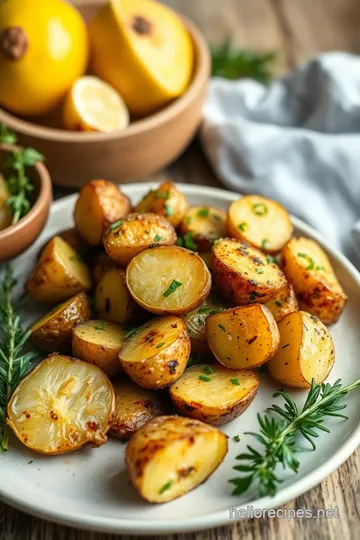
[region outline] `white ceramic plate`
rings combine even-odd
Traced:
[[[82,528],[114,533],[137,534],[154,534],[183,532],[231,524],[229,506],[238,507],[273,508],[290,500],[316,485],[347,459],[360,443],[360,390],[349,395],[347,400],[349,420],[330,420],[331,433],[319,436],[316,452],[304,452],[299,455],[301,466],[298,474],[279,472],[284,481],[276,496],[258,499],[255,488],[242,496],[232,497],[229,481],[237,473],[231,469],[235,464],[235,456],[244,450],[250,436],[241,436],[244,431],[257,429],[256,414],[265,410],[273,401],[272,395],[279,387],[265,373],[261,379],[259,391],[253,403],[243,416],[222,428],[229,437],[229,453],[219,469],[201,486],[179,499],[163,505],[151,505],[141,500],[129,485],[124,463],[124,445],[117,440],[111,440],[99,449],[86,448],[73,454],[54,457],[42,457],[31,452],[12,438],[9,454],[0,457],[0,498],[15,507],[46,519]],[[331,329],[336,349],[336,364],[329,378],[330,383],[341,377],[346,384],[360,376],[359,352],[360,348],[360,275],[345,257],[333,249],[316,233],[301,221],[293,218],[296,232],[309,236],[320,242],[329,254],[338,275],[349,297],[348,305],[339,323]],[[72,215],[76,194],[54,203],[46,229],[33,247],[15,261],[14,267],[21,284],[32,267],[40,246],[55,233],[72,225]],[[207,204],[225,209],[238,195],[225,191],[197,186],[179,185],[192,205]],[[149,184],[124,186],[123,191],[135,202],[153,185]],[[292,395],[301,403],[306,392],[293,390]],[[28,309],[29,323],[38,314]],[[231,437],[239,433],[242,441],[236,444]]]

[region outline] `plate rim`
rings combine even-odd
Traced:
[[[171,521],[140,519],[142,520],[93,516],[80,512],[75,512],[70,516],[59,508],[44,507],[40,508],[36,501],[24,501],[20,493],[0,486],[0,500],[19,510],[49,521],[82,529],[107,533],[135,535],[139,534],[146,535],[184,533],[234,524],[241,519],[230,519],[227,509],[199,516],[184,519],[181,523],[177,520]],[[228,505],[238,510],[251,506],[263,509],[275,508],[297,497],[311,489],[332,473],[346,461],[360,444],[360,417],[357,426],[338,450],[324,463],[320,467],[298,479],[294,478],[294,482],[288,486],[280,489],[274,497],[266,497],[254,499],[242,505]],[[315,239],[331,256],[335,260],[346,269],[360,288],[360,274],[353,264],[321,234],[298,218],[291,216],[292,224],[304,234]],[[186,194],[215,196],[225,201],[230,202],[243,195],[220,188],[174,182]],[[128,184],[119,186],[125,194],[135,195],[159,185],[158,181],[144,183]],[[60,198],[52,203],[49,215],[75,201],[77,193]]]

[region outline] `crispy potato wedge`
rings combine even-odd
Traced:
[[[72,334],[72,352],[74,357],[99,367],[108,377],[113,378],[123,373],[118,356],[125,342],[125,338],[126,332],[118,325],[107,321],[99,320],[90,320],[75,327]]]
[[[119,359],[124,370],[132,380],[142,387],[150,389],[159,389],[167,386],[178,380],[186,368],[190,353],[190,340],[186,330],[186,326],[183,320],[174,316],[164,316],[155,318],[141,326],[138,331],[127,339],[124,346],[120,352]]]
[[[189,209],[180,225],[180,232],[182,236],[190,233],[200,252],[210,251],[215,240],[228,236],[226,222],[227,217],[225,212],[216,208],[208,206],[196,206]]]
[[[244,305],[252,303],[266,303],[277,295],[287,283],[285,276],[278,266],[274,263],[268,261],[266,256],[260,251],[240,241],[229,239],[222,239],[217,242],[212,251],[212,257],[211,264],[213,279],[220,292],[231,302],[236,305]]]
[[[6,203],[10,196],[10,192],[9,191],[4,177],[0,173],[0,231],[1,231],[10,226],[12,222],[12,216],[10,208]]]
[[[92,284],[90,273],[88,268],[72,247],[59,236],[55,236],[45,247],[30,277],[26,283],[26,290],[31,297],[41,303],[52,305],[62,302],[81,292],[91,290]]]
[[[108,254],[104,252],[101,252],[96,255],[94,263],[92,270],[93,280],[95,284],[99,283],[105,275],[110,269],[117,268],[117,264],[114,260],[110,258]]]
[[[197,308],[208,294],[211,286],[211,275],[203,260],[193,252],[177,246],[155,246],[147,249],[138,254],[129,264],[126,271],[126,283],[131,295],[137,303],[148,311],[155,314],[170,314],[183,315]]]
[[[287,210],[277,202],[258,195],[246,195],[233,202],[230,206],[228,212],[228,221],[227,223],[230,236],[234,238],[248,243],[255,247],[268,253],[275,254],[279,252],[282,248],[290,239],[293,233],[293,227]]]
[[[288,283],[275,297],[265,304],[271,312],[274,317],[276,322],[279,322],[286,314],[299,310],[298,302],[292,285]]]
[[[19,440],[29,448],[37,452],[50,455],[60,454],[73,451],[89,443],[95,446],[100,446],[106,442],[106,435],[110,428],[115,408],[115,395],[112,385],[104,373],[98,368],[87,363],[64,356],[51,355],[35,367],[18,385],[7,407],[8,423]]]
[[[88,299],[85,293],[80,293],[56,307],[49,313],[34,323],[29,329],[31,333],[31,340],[41,349],[47,352],[67,352],[71,350],[72,332],[74,327],[79,324],[91,318],[91,311]]]
[[[265,363],[274,355],[278,348],[280,338],[278,328],[274,318],[268,308],[260,303],[247,306],[233,308],[207,317],[206,322],[206,331],[209,347],[219,362],[230,369],[247,369],[259,366]]]
[[[281,264],[286,277],[293,286],[301,309],[317,316],[325,324],[334,324],[339,318],[344,309],[347,302],[347,297],[335,274],[330,262],[327,256],[320,246],[314,240],[303,237],[293,238],[283,249],[281,255]]]
[[[206,423],[217,426],[225,424],[243,414],[255,397],[259,383],[257,375],[249,370],[231,370],[217,364],[210,365],[195,365],[185,370],[180,379],[169,388],[170,396],[174,404],[183,415],[200,420]]]
[[[335,356],[334,346],[330,332],[322,322],[315,316],[303,311],[299,311],[288,314],[279,322],[280,340],[280,345],[276,355],[267,363],[267,369],[273,378],[285,385],[301,388],[310,388],[312,379],[318,384],[324,382],[333,367]]]
[[[136,305],[126,286],[125,271],[116,268],[108,270],[96,287],[94,301],[94,308],[99,318],[113,322],[120,323],[128,322],[132,316]]]
[[[151,245],[155,244],[170,245],[174,244],[176,240],[176,234],[174,228],[162,217],[155,214],[146,213],[144,214],[130,214],[126,219],[122,220],[117,227],[108,229],[105,234],[104,239],[104,243],[105,249],[109,256],[120,265],[125,266],[140,252]]]
[[[216,428],[194,419],[190,419],[177,416],[163,416],[151,420],[132,437],[126,448],[126,463],[131,483],[142,498],[150,502],[160,503],[169,501],[177,498],[193,489],[206,480],[217,468],[223,460],[227,452],[228,444],[226,435]]]
[[[150,212],[162,216],[168,220],[174,227],[178,227],[182,221],[188,208],[187,201],[185,197],[176,187],[171,181],[167,181],[159,186],[156,190],[152,190],[135,206],[135,212],[141,213]]]
[[[158,394],[157,393],[140,387],[128,379],[122,378],[114,384],[114,389],[116,397],[116,406],[114,418],[111,429],[110,434],[117,437],[129,439],[134,433],[148,422],[154,418],[165,414],[164,406]]]
[[[74,217],[76,229],[89,245],[101,247],[105,230],[113,223],[128,215],[131,211],[131,204],[129,198],[122,194],[117,186],[111,182],[104,180],[93,180],[84,186],[81,190],[75,206]]]

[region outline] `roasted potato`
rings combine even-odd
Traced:
[[[96,287],[95,293],[94,304],[95,311],[99,318],[113,322],[120,323],[128,322],[132,316],[136,305],[126,286],[125,271],[115,268],[108,270]]]
[[[283,248],[281,255],[281,264],[284,272],[287,278],[294,288],[295,293],[299,301],[300,308],[318,317],[325,324],[331,324],[336,322],[339,318],[347,302],[347,297],[338,280],[327,256],[320,246],[314,240],[300,236],[299,238],[294,238]]]
[[[203,423],[197,420],[174,416],[162,416],[152,420],[134,434],[126,448],[126,463],[131,483],[142,498],[150,502],[160,503],[169,501],[177,498],[193,489],[206,480],[217,468],[223,460],[227,452],[228,445],[226,435],[216,428]]]
[[[191,351],[195,353],[206,354],[209,350],[206,334],[205,323],[206,316],[222,311],[228,307],[224,302],[220,305],[217,297],[211,293],[199,307],[183,316],[191,342]]]
[[[72,247],[59,236],[55,236],[45,247],[30,277],[26,283],[26,292],[37,301],[41,303],[52,305],[62,302],[83,291],[88,291],[92,286],[90,273],[88,268]]]
[[[234,305],[244,305],[252,303],[266,303],[277,295],[287,283],[285,276],[278,266],[274,263],[268,261],[266,256],[261,251],[242,242],[230,239],[222,239],[217,242],[212,251],[211,267],[214,281],[220,292]]]
[[[117,267],[117,263],[110,258],[108,254],[104,252],[101,252],[96,255],[94,263],[92,270],[93,280],[95,284],[99,283],[107,272],[109,270]]]
[[[138,331],[127,339],[124,346],[120,352],[119,357],[122,367],[132,380],[142,387],[152,389],[158,389],[168,386],[180,378],[186,367],[190,354],[190,340],[186,330],[186,326],[183,320],[174,316],[164,316],[155,318],[141,326]]]
[[[261,304],[248,305],[250,306],[237,307],[206,317],[206,330],[208,345],[219,362],[230,369],[246,369],[260,366],[266,362],[274,355],[278,348],[280,339],[277,324],[269,309]]]
[[[101,247],[105,230],[112,224],[128,215],[131,211],[131,204],[128,198],[120,192],[119,188],[111,182],[104,180],[93,180],[84,186],[81,190],[75,206],[74,217],[76,229],[89,245]]]
[[[197,251],[204,252],[209,251],[212,247],[215,240],[227,236],[226,213],[219,209],[208,206],[195,206],[188,210],[180,226],[180,233],[184,236],[190,233],[194,241],[198,248]]]
[[[114,418],[111,429],[110,434],[120,438],[129,438],[139,429],[149,421],[154,418],[165,414],[164,406],[158,394],[149,390],[140,387],[128,379],[122,378],[114,384],[114,389],[116,397],[116,406]]]
[[[90,320],[75,327],[72,334],[72,352],[74,357],[99,367],[108,377],[112,378],[119,375],[123,372],[118,356],[125,342],[125,337],[126,333],[119,325],[109,322],[101,320]]]
[[[1,231],[10,226],[12,222],[12,216],[10,208],[6,203],[10,196],[10,193],[7,187],[6,182],[4,178],[0,173],[0,231]]]
[[[176,234],[174,228],[163,218],[155,214],[146,213],[148,214],[131,214],[125,219],[120,221],[117,227],[114,228],[110,227],[106,232],[104,238],[104,244],[106,251],[110,257],[120,265],[125,266],[131,261],[134,256],[149,246],[154,244],[171,245],[175,243],[176,239]]]
[[[271,312],[274,317],[276,322],[278,322],[286,315],[291,312],[298,311],[299,308],[297,299],[295,295],[294,290],[291,284],[287,284],[275,297],[265,304]]]
[[[170,314],[183,315],[197,308],[208,294],[211,286],[211,275],[203,260],[193,252],[177,246],[154,246],[143,251],[133,258],[126,270],[126,283],[131,295],[138,304],[147,310],[155,314]]]
[[[152,190],[135,206],[135,212],[141,213],[150,212],[165,217],[174,227],[178,227],[182,221],[187,210],[188,206],[185,196],[181,193],[171,181],[167,181],[159,186],[156,190]]]
[[[35,367],[20,383],[15,390],[7,407],[8,423],[15,434],[22,443],[34,451],[50,455],[59,454],[76,450],[89,443],[95,446],[100,446],[106,442],[106,435],[110,428],[115,408],[115,395],[112,385],[104,373],[98,368],[82,361],[63,356],[51,355]]]
[[[243,414],[255,397],[259,383],[256,373],[249,370],[231,370],[217,364],[210,365],[195,365],[185,370],[180,379],[169,388],[170,396],[174,404],[183,415],[200,420],[206,423],[219,426],[228,423]]]
[[[71,350],[72,332],[74,327],[79,324],[91,318],[91,310],[87,296],[83,292],[71,298],[55,308],[50,312],[33,324],[29,329],[31,333],[31,340],[41,349],[47,352],[67,352]]]
[[[247,242],[253,246],[268,253],[275,254],[279,252],[282,248],[290,239],[293,233],[293,226],[291,222],[290,217],[286,209],[277,202],[258,195],[246,195],[231,204],[228,211],[228,222],[227,224],[230,236],[236,239]]]
[[[313,378],[317,384],[324,382],[331,370],[335,359],[334,345],[329,331],[323,323],[315,316],[303,311],[289,313],[279,322],[280,340],[280,345],[276,354],[267,364],[268,371],[276,380],[285,385],[301,388],[309,388]]]

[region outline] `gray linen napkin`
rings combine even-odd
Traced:
[[[339,248],[359,266],[360,259],[356,253],[356,243],[360,247],[360,224],[355,224],[360,218],[360,57],[343,53],[329,53],[321,55],[305,64],[292,73],[273,81],[268,87],[251,80],[230,81],[219,78],[212,78],[204,111],[204,121],[200,136],[204,150],[219,178],[230,189],[244,193],[259,193],[278,200],[294,214],[304,220],[326,236],[334,246]]]

